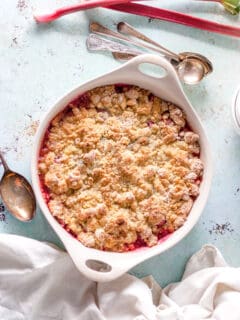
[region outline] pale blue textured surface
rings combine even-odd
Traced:
[[[119,64],[108,55],[88,53],[85,46],[85,42],[88,31],[88,21],[96,20],[112,28],[121,20],[125,20],[176,52],[187,51],[197,51],[209,57],[214,65],[214,73],[198,86],[184,88],[189,98],[200,116],[206,129],[213,150],[215,169],[211,193],[207,205],[199,222],[189,235],[177,245],[163,254],[153,258],[134,268],[133,273],[140,277],[151,274],[163,285],[179,279],[185,264],[190,255],[206,243],[212,243],[220,249],[230,264],[240,266],[240,190],[240,138],[234,132],[231,116],[231,104],[234,92],[240,83],[240,40],[155,20],[151,22],[146,18],[123,14],[103,9],[96,9],[67,16],[50,25],[36,25],[32,18],[32,7],[53,4],[53,1],[22,0],[0,1],[0,147],[7,151],[6,156],[10,166],[28,177],[30,176],[30,159],[33,140],[32,129],[35,121],[39,120],[42,114],[61,96],[74,87],[115,67]],[[6,221],[2,221],[4,216],[0,212],[0,232],[13,233],[59,244],[59,240],[47,223],[40,211],[31,223],[21,223],[6,213]],[[224,13],[219,5],[208,3],[198,3],[191,1],[170,1],[162,0],[155,4],[185,12],[191,12],[199,16],[222,22],[239,25],[239,18]],[[225,228],[220,232],[215,230],[216,224],[225,224]]]

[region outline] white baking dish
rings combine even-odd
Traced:
[[[233,101],[232,104],[232,111],[233,121],[236,132],[240,135],[240,87],[239,87],[234,95]]]
[[[212,171],[211,154],[209,144],[200,120],[184,93],[174,68],[171,64],[162,57],[148,54],[139,56],[133,59],[122,66],[109,73],[92,80],[75,89],[60,99],[48,112],[39,127],[36,137],[36,141],[34,145],[32,163],[31,169],[33,186],[36,197],[42,211],[50,224],[62,241],[78,269],[87,277],[96,281],[110,281],[120,276],[136,265],[151,257],[160,254],[176,244],[187,235],[197,222],[205,205],[209,192],[212,175]],[[124,253],[106,252],[86,247],[68,233],[54,218],[49,211],[41,192],[37,166],[38,162],[39,152],[45,132],[51,120],[73,100],[81,94],[95,87],[118,83],[133,84],[149,90],[154,94],[181,107],[187,115],[187,119],[192,129],[199,134],[201,147],[201,158],[204,164],[204,174],[200,189],[200,194],[196,200],[185,224],[165,240],[153,247],[149,248],[142,248],[132,251]],[[165,74],[157,78],[146,74],[139,70],[139,66],[145,63],[159,66],[165,70]]]

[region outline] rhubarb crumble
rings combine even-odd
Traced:
[[[173,232],[183,225],[198,194],[203,172],[203,164],[200,158],[199,136],[189,127],[184,113],[179,107],[156,96],[147,90],[132,85],[108,85],[93,89],[83,94],[71,103],[52,120],[44,138],[39,158],[39,175],[44,197],[52,214],[64,228],[79,240],[85,246],[102,250],[120,252],[131,250],[143,246],[155,246],[159,239]]]

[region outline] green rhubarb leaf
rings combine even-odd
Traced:
[[[240,0],[222,0],[222,3],[226,10],[232,14],[236,15],[237,14],[240,12]]]

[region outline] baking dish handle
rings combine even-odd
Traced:
[[[155,88],[157,93],[161,89],[161,94],[164,93],[166,100],[173,100],[170,98],[173,94],[177,97],[178,101],[171,101],[176,102],[189,103],[183,91],[182,86],[177,73],[173,66],[166,58],[159,55],[149,54],[142,54],[132,59],[126,63],[121,67],[113,72],[120,78],[126,78],[126,75],[129,79],[129,83],[131,83],[133,78],[136,79],[140,87],[142,86],[144,87]],[[147,68],[140,68],[145,66],[150,67],[160,67],[158,73],[157,68],[154,70],[154,74],[151,74]]]
[[[142,54],[140,55],[135,57],[123,65],[121,69],[125,72],[127,71],[123,69],[128,69],[141,74],[141,76],[144,75],[144,76],[152,78],[154,81],[169,78],[178,82],[181,87],[178,76],[175,69],[171,63],[164,57],[159,55],[153,54]],[[159,66],[165,70],[165,75],[160,73],[158,75],[156,70],[155,75],[150,75],[146,72],[142,72],[139,67],[143,64],[147,64],[152,65]],[[131,73],[131,77],[132,79],[132,75]]]
[[[107,282],[115,279],[119,277],[125,273],[137,264],[144,260],[142,255],[133,257],[130,253],[124,253],[108,252],[97,250],[92,248],[88,248],[83,245],[77,240],[61,232],[61,238],[67,250],[78,270],[88,278],[94,281],[101,282]],[[80,250],[79,245],[81,248]]]

